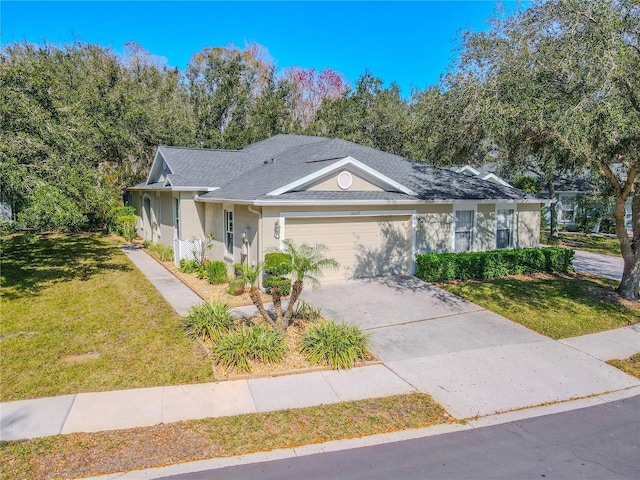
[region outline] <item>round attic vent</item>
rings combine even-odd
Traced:
[[[352,176],[349,172],[345,171],[342,171],[338,176],[337,181],[338,185],[341,189],[346,190],[350,188],[352,184],[353,181]]]

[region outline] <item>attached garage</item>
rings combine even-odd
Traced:
[[[339,270],[325,270],[322,277],[323,282],[375,276],[412,273],[413,244],[412,235],[412,214],[367,216],[360,212],[347,216],[308,216],[284,217],[284,238],[290,239],[299,244],[303,242],[310,244],[323,244],[328,247],[327,256],[335,258],[340,264]]]

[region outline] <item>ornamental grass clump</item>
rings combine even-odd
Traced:
[[[205,264],[205,266],[209,283],[214,284],[220,284],[228,282],[228,276],[227,267],[225,262],[217,260]]]
[[[189,337],[196,338],[209,339],[214,342],[222,335],[228,332],[233,325],[233,318],[229,306],[225,304],[213,301],[214,302],[204,302],[189,309],[188,315],[183,323],[185,334]]]
[[[349,369],[357,362],[366,360],[370,355],[369,348],[369,335],[364,333],[358,326],[352,326],[342,323],[336,323],[332,321],[328,321],[317,324],[310,329],[303,339],[301,345],[301,350],[310,362],[317,364],[327,364],[333,369]]]
[[[264,325],[254,325],[227,332],[215,342],[211,353],[213,360],[216,364],[228,369],[235,369],[251,373],[251,360],[259,360],[265,363],[278,363],[284,359],[286,352],[284,337],[280,331],[272,330]]]
[[[173,259],[174,255],[173,249],[169,246],[164,244],[158,243],[148,243],[145,247],[153,254],[162,261],[169,261]]]

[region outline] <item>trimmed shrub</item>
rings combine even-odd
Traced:
[[[285,296],[289,295],[291,288],[291,280],[287,278],[279,277],[269,277],[264,280],[264,286],[269,290],[274,287],[279,287],[281,292],[281,296]]]
[[[329,321],[316,324],[307,333],[301,342],[301,352],[306,355],[310,362],[318,364],[327,364],[334,369],[347,369],[352,367],[356,362],[365,360],[369,354],[369,335],[365,334],[359,327]]]
[[[508,250],[500,250],[485,252],[475,252],[432,254],[424,254],[416,256],[417,269],[416,276],[428,282],[437,282],[455,280],[484,279],[501,277],[517,274],[546,273],[565,273],[572,270],[572,262],[575,254],[573,250],[555,247]]]
[[[272,330],[263,325],[253,325],[223,334],[214,345],[212,351],[212,358],[215,363],[226,368],[233,368],[247,372],[251,371],[250,360],[260,360],[266,363],[276,363],[283,360],[286,352],[285,342],[281,332]]]
[[[128,241],[132,241],[136,235],[135,229],[136,223],[135,208],[131,206],[121,206],[112,209],[109,216],[108,226],[110,231],[114,232],[126,239]]]
[[[263,286],[269,291],[274,287],[279,287],[283,297],[289,295],[291,288],[291,280],[285,277],[292,272],[293,268],[292,258],[289,254],[281,252],[270,252],[265,255],[265,260],[263,268],[264,273],[268,276],[263,280]]]
[[[293,268],[292,258],[289,254],[281,252],[271,252],[266,254],[263,269],[267,275],[278,276],[284,276],[290,274]]]
[[[225,262],[217,260],[205,264],[206,271],[209,283],[214,284],[219,284],[228,282],[228,277],[227,266]]]
[[[225,304],[213,301],[214,302],[204,302],[189,309],[188,316],[184,319],[183,327],[187,336],[194,338],[199,337],[204,339],[208,338],[215,342],[220,336],[229,331],[233,324],[233,320],[229,306]]]

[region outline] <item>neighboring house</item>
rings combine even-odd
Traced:
[[[579,214],[578,201],[581,197],[595,191],[597,187],[587,173],[562,177],[555,183],[555,195],[558,224],[570,230],[577,228],[577,218]],[[450,167],[450,170],[467,175],[473,176],[505,186],[511,185],[497,173],[499,169],[495,163],[487,163],[479,167],[473,167],[469,165]],[[631,197],[626,204],[625,224],[627,229],[631,231]],[[550,223],[550,211],[548,207],[543,209],[546,224]],[[541,185],[545,182],[536,175],[530,171],[527,175],[534,177]],[[540,191],[540,197],[548,198],[548,191]]]
[[[569,230],[577,229],[577,221],[580,210],[578,204],[579,199],[584,196],[593,193],[598,188],[586,172],[578,175],[572,175],[564,176],[555,182],[555,188],[556,208],[558,225],[562,225]],[[630,196],[625,205],[625,225],[627,230],[631,231],[631,217],[632,199]],[[550,210],[544,209],[545,220],[548,224],[550,220]],[[546,198],[549,195],[548,190],[542,190],[539,195]],[[597,231],[600,227],[597,225],[593,231]]]
[[[135,207],[138,217],[137,232],[142,239],[172,245],[174,241],[215,235],[210,257],[229,263],[246,262],[250,264],[263,260],[265,252],[282,247],[283,240],[325,244],[329,255],[339,261],[338,271],[325,271],[323,281],[414,272],[415,255],[424,252],[471,251],[538,246],[541,198],[510,187],[417,162],[342,140],[307,136],[279,135],[234,151],[159,147],[146,181],[128,189],[128,202]]]

